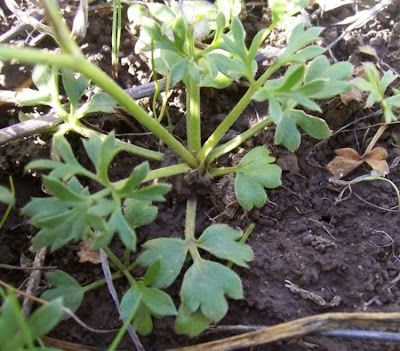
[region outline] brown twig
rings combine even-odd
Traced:
[[[57,266],[52,266],[34,267],[26,267],[16,266],[5,264],[0,263],[0,269],[17,270],[29,271],[32,270],[49,270],[57,268]]]

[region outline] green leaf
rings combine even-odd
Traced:
[[[264,36],[266,32],[266,30],[262,30],[257,33],[252,42],[249,49],[246,61],[247,64],[249,64],[254,60],[257,53],[261,45],[265,39]]]
[[[235,192],[238,202],[245,210],[249,211],[255,206],[260,208],[265,204],[267,197],[264,188],[275,188],[281,185],[281,169],[276,165],[270,164],[275,161],[275,158],[270,156],[268,150],[263,147],[256,147],[247,154],[241,161],[237,167],[235,183]]]
[[[245,44],[245,36],[246,36],[244,28],[241,22],[237,17],[233,17],[231,25],[231,28],[235,45],[232,49],[235,49],[235,53],[236,53],[241,57],[243,61],[246,61],[247,55],[247,50]]]
[[[47,90],[46,91],[40,90],[36,90],[28,88],[25,88],[18,92],[15,97],[17,105],[24,106],[47,105],[51,105],[52,99],[51,93]]]
[[[276,91],[281,92],[287,92],[289,91],[301,82],[305,73],[305,66],[303,65],[298,65],[296,66],[292,66],[290,70],[288,70],[284,77],[284,79],[283,83],[280,87],[276,89]]]
[[[155,3],[148,3],[146,4],[152,16],[154,17],[163,23],[168,25],[174,23],[176,18],[176,15],[172,9],[168,6],[163,4],[157,3],[153,2]]]
[[[154,287],[159,288],[169,287],[175,280],[179,274],[186,259],[188,248],[183,240],[176,238],[159,238],[157,239],[149,240],[143,245],[145,250],[139,257],[137,261],[140,264],[144,266],[149,266],[160,259],[161,265],[161,269],[159,275],[153,284]]]
[[[392,71],[386,71],[380,81],[379,85],[379,89],[382,94],[383,95],[388,87],[396,78],[396,77]]]
[[[179,82],[182,81],[188,69],[188,59],[186,58],[184,59],[180,59],[177,63],[173,65],[171,69],[170,76],[171,81],[170,82],[171,86],[173,86]]]
[[[0,186],[0,202],[10,205],[14,204],[15,200],[15,199],[13,195],[10,190],[3,186]]]
[[[296,54],[292,56],[292,58],[290,61],[303,63],[308,61],[324,53],[325,52],[325,48],[316,45],[312,45],[305,48],[296,52]]]
[[[115,99],[111,97],[105,93],[101,92],[95,94],[89,101],[79,108],[76,114],[77,117],[80,118],[89,114],[102,112],[105,113],[113,113],[117,103]]]
[[[65,201],[78,202],[83,202],[87,201],[87,198],[73,191],[66,185],[62,181],[52,178],[48,176],[42,176],[43,183],[47,190],[49,190],[53,195],[61,200]]]
[[[130,227],[128,222],[125,219],[120,209],[119,208],[113,212],[108,222],[108,226],[110,231],[114,233],[116,232],[120,235],[121,240],[126,247],[132,250],[136,250],[136,240],[137,240],[135,231]]]
[[[121,301],[121,318],[125,319],[129,316],[136,304],[139,303],[139,305],[132,321],[132,324],[136,332],[141,335],[147,335],[151,333],[153,328],[153,324],[150,310],[140,301],[138,302],[138,298],[140,297],[140,293],[137,286],[132,286],[124,295]]]
[[[174,41],[177,48],[179,50],[184,53],[185,51],[186,31],[186,25],[182,16],[179,16],[175,21],[173,25],[173,29]]]
[[[52,86],[51,80],[54,79],[53,75],[53,71],[51,67],[46,65],[39,65],[35,66],[32,72],[32,80],[35,86],[40,90],[45,91],[49,91],[51,86]]]
[[[217,322],[224,317],[228,309],[228,304],[224,295],[234,299],[241,299],[243,296],[242,285],[239,276],[229,268],[219,263],[201,259],[197,259],[189,269],[185,272],[180,294],[183,304],[190,314],[200,309],[204,316],[215,322]]]
[[[80,166],[74,155],[73,151],[71,146],[67,140],[63,135],[55,135],[53,141],[53,145],[56,150],[65,163],[75,166]]]
[[[271,9],[273,22],[278,23],[282,21],[286,17],[291,16],[299,12],[299,11],[307,6],[308,0],[269,0],[268,5]]]
[[[229,260],[242,267],[247,267],[247,262],[251,261],[254,255],[252,250],[249,245],[237,241],[242,237],[243,233],[228,226],[223,224],[216,224],[207,228],[202,234],[196,242],[199,247],[209,252],[219,258]]]
[[[276,125],[275,138],[275,144],[282,144],[292,152],[293,152],[299,147],[301,139],[301,135],[296,126],[296,121],[292,118],[291,114],[284,110],[281,121]]]
[[[132,193],[132,198],[133,198],[146,201],[157,202],[161,202],[165,201],[165,199],[164,195],[170,191],[171,187],[171,185],[162,183],[158,183],[160,184],[157,184],[145,187],[138,190],[133,194]]]
[[[127,221],[131,227],[135,228],[146,225],[152,223],[157,216],[158,212],[158,208],[155,206],[153,206],[151,201],[140,200],[132,198],[125,200],[123,210],[124,215]]]
[[[16,311],[8,296],[3,301],[0,312],[0,349],[5,351],[12,350],[11,345],[18,350],[19,347],[22,347],[23,341],[21,340],[10,340],[11,336],[15,335],[18,329],[17,313],[21,313],[21,309]],[[11,338],[12,339],[16,338]]]
[[[210,325],[212,321],[203,314],[200,309],[192,313],[191,314],[182,303],[178,311],[178,315],[175,321],[175,331],[180,334],[185,334],[189,336],[189,337],[193,337],[198,335],[202,332]]]
[[[149,266],[147,270],[143,279],[143,284],[146,286],[148,286],[154,283],[159,275],[161,271],[161,261],[159,260],[157,260]]]
[[[142,285],[138,284],[133,286],[126,292],[121,301],[121,316],[124,320],[129,316],[136,304],[139,303],[132,323],[134,328],[139,334],[144,335],[151,333],[153,327],[152,316],[159,317],[170,315],[176,315],[177,312],[172,300],[168,294],[160,290],[141,286]]]
[[[59,270],[55,270],[55,271],[47,273],[46,277],[52,288],[44,292],[40,297],[48,301],[50,301],[62,297],[64,307],[68,308],[74,313],[80,306],[83,300],[84,294],[84,290],[75,279],[68,274],[64,272]],[[69,318],[69,315],[64,314],[63,318]]]
[[[374,87],[371,83],[366,80],[362,78],[356,78],[350,81],[351,85],[352,85],[361,90],[370,92],[374,91]]]
[[[33,313],[28,319],[27,324],[30,330],[33,339],[36,339],[48,333],[61,321],[63,313],[62,311],[63,303],[61,298],[56,298],[46,305],[42,306],[35,311]]]
[[[122,197],[128,197],[135,193],[136,188],[140,185],[145,178],[149,171],[149,162],[144,162],[137,166],[136,166],[132,172],[119,186],[115,187],[117,193]]]
[[[73,106],[75,110],[80,99],[83,95],[87,89],[89,84],[89,80],[83,76],[78,76],[76,79],[73,72],[67,69],[63,68],[61,71],[62,81],[65,91],[67,95],[72,106]]]
[[[304,111],[296,110],[291,110],[291,114],[295,120],[295,123],[305,131],[309,135],[314,138],[319,139],[323,139],[329,137],[332,133],[327,124],[323,119],[306,114]]]
[[[142,300],[145,305],[151,311],[152,315],[160,317],[171,315],[176,315],[177,313],[175,306],[170,296],[164,292],[158,289],[146,287],[140,287],[140,291],[142,295]]]

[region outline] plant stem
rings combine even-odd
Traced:
[[[251,234],[253,231],[255,227],[255,223],[251,223],[248,227],[245,232],[241,238],[239,242],[241,243],[245,243],[247,239]],[[228,261],[227,266],[228,268],[232,268],[233,264],[233,262],[232,261]]]
[[[127,269],[127,268],[117,257],[112,251],[109,247],[105,247],[103,248],[102,248],[108,257],[111,261],[126,277],[131,285],[137,284],[135,280]]]
[[[230,141],[217,147],[212,150],[206,159],[206,163],[209,164],[213,162],[214,160],[227,153],[231,151],[237,147],[263,129],[268,126],[274,121],[269,117],[259,122],[243,133],[230,140]]]
[[[49,64],[69,68],[86,76],[120,103],[137,121],[163,141],[169,146],[185,161],[192,167],[197,167],[197,161],[189,151],[171,134],[157,121],[150,116],[118,85],[105,73],[82,57],[77,58],[66,54],[56,54],[30,48],[15,48],[4,45],[0,45],[0,58],[8,61],[15,59],[21,62],[30,63]]]
[[[0,221],[0,227],[1,229],[7,219],[11,210],[13,206],[13,203],[12,203],[8,205],[6,210]],[[13,179],[10,175],[9,177],[9,181],[11,193],[14,198],[15,198],[15,189]]]
[[[120,46],[121,34],[121,0],[113,0],[113,13],[112,36],[111,40],[112,50],[112,63],[114,71],[115,77],[118,77],[118,55]]]
[[[107,351],[115,351],[117,347],[118,346],[132,321],[138,309],[141,302],[141,298],[140,295],[139,295],[132,310],[126,319],[125,319],[123,324],[121,328],[118,332],[110,346]]]
[[[213,168],[209,169],[207,173],[212,177],[219,177],[227,174],[236,173],[237,169],[237,167],[223,167],[219,168]]]
[[[194,156],[198,153],[201,147],[201,131],[200,108],[200,88],[196,81],[190,76],[188,85],[186,87],[186,112],[187,134],[187,143],[188,149]]]
[[[198,158],[200,165],[199,167],[200,171],[204,171],[206,158],[218,142],[234,123],[250,102],[253,95],[256,90],[254,86],[250,86],[250,87],[234,108],[230,112],[225,118],[211,135],[205,143],[199,153]]]
[[[181,163],[181,164],[174,165],[157,169],[149,171],[149,172],[143,181],[144,182],[160,178],[163,178],[179,174],[182,174],[187,172],[191,170],[191,167],[185,163]]]
[[[83,291],[86,292],[94,289],[106,284],[106,279],[104,278],[99,280],[98,280],[82,287]],[[125,275],[121,272],[117,272],[112,275],[113,280],[116,279],[123,277]]]
[[[187,242],[196,240],[195,239],[195,222],[196,218],[197,202],[197,198],[194,196],[187,200],[186,214],[185,223],[185,241]]]

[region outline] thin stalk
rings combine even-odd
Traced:
[[[8,205],[6,211],[5,211],[3,216],[0,221],[0,227],[1,229],[7,219],[11,210],[13,206],[13,203],[12,203]],[[10,175],[9,177],[9,181],[11,193],[14,198],[15,198],[15,189],[13,179]]]
[[[110,346],[107,351],[115,351],[122,339],[125,334],[135,315],[138,309],[141,302],[141,298],[140,295],[139,295],[132,310],[128,316],[124,321],[124,322],[121,328],[118,332]]]
[[[200,163],[200,171],[204,170],[206,158],[215,146],[234,123],[251,101],[251,99],[256,90],[255,86],[250,86],[250,87],[234,108],[230,112],[211,135],[205,143],[200,151],[198,155],[198,159]]]
[[[213,149],[210,153],[206,159],[206,163],[209,164],[221,156],[231,151],[243,143],[251,137],[268,126],[274,121],[269,117],[259,122],[243,133],[239,135],[227,142]]]
[[[227,174],[236,173],[237,169],[237,167],[222,167],[220,168],[212,168],[208,170],[207,174],[207,178],[212,177],[212,178],[217,177],[219,177]]]
[[[188,149],[194,156],[198,153],[201,148],[201,131],[200,108],[200,88],[196,81],[190,76],[188,84],[186,87],[186,112],[187,134],[187,139]]]
[[[105,247],[103,248],[102,248],[107,255],[108,257],[111,261],[125,276],[128,280],[131,286],[132,285],[136,284],[136,281],[127,269],[127,268],[117,257],[111,250],[109,247]]]
[[[69,68],[84,75],[92,80],[92,81],[120,103],[137,121],[163,141],[169,146],[185,161],[192,167],[197,167],[197,161],[189,151],[171,134],[157,121],[152,118],[118,85],[105,73],[82,57],[78,58],[64,54],[47,53],[37,49],[29,48],[15,48],[4,45],[0,45],[0,58],[9,61],[14,59],[20,62],[55,65],[56,66]]]
[[[185,241],[187,242],[194,241],[195,239],[195,222],[196,218],[197,202],[197,198],[194,196],[187,200],[186,216],[185,221]]]
[[[84,286],[82,288],[84,292],[87,292],[94,289],[106,284],[106,279],[104,278]],[[123,277],[125,275],[121,272],[117,272],[113,274],[112,277],[113,280]]]
[[[125,266],[127,267],[129,266],[131,251],[131,249],[127,248],[125,248],[124,258],[124,262],[123,260]]]
[[[150,181],[155,179],[168,177],[171,176],[185,173],[191,170],[192,168],[188,165],[185,163],[175,165],[166,167],[153,170],[150,171],[147,175],[143,181],[144,182]]]
[[[112,36],[112,63],[114,71],[115,77],[118,77],[118,55],[120,47],[121,33],[121,0],[113,0],[113,13]]]
[[[254,93],[262,86],[265,82],[282,64],[278,62],[274,62],[267,70],[255,83],[251,85],[247,91],[237,104],[225,118],[211,135],[205,143],[199,153],[198,158],[200,163],[199,167],[198,167],[200,171],[204,171],[206,159],[207,157],[223,136],[235,122],[244,110],[250,103]]]

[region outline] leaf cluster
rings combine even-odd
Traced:
[[[45,305],[38,308],[28,319],[24,319],[19,302],[12,291],[6,292],[0,288],[0,294],[2,298],[2,305],[0,311],[0,351],[8,351],[12,350],[17,351],[29,350],[44,351],[59,351],[59,349],[42,346],[35,346],[36,341],[53,329],[61,320],[62,316],[62,298],[56,299]]]
[[[253,253],[249,245],[237,241],[243,236],[241,232],[221,223],[209,227],[202,233],[198,239],[193,240],[174,238],[161,238],[148,241],[144,244],[145,251],[138,257],[138,263],[145,266],[152,266],[157,260],[161,262],[160,272],[152,284],[156,288],[162,288],[170,286],[176,279],[181,272],[189,253],[193,261],[184,275],[180,293],[182,303],[179,308],[175,326],[177,332],[194,336],[203,331],[210,323],[219,321],[227,312],[228,306],[225,296],[235,299],[239,299],[243,297],[242,285],[239,277],[234,271],[220,263],[204,259],[199,255],[199,250],[206,251],[220,259],[229,260],[242,267],[247,267],[247,263],[253,259]]]
[[[393,112],[400,107],[400,90],[393,88],[394,95],[385,98],[385,94],[389,86],[396,78],[395,74],[391,71],[385,72],[382,77],[373,63],[368,62],[363,64],[364,71],[366,76],[365,78],[358,77],[352,80],[350,83],[359,89],[369,93],[365,106],[367,109],[378,103],[382,108],[385,121],[388,124],[397,120],[398,119]]]
[[[162,183],[138,188],[148,173],[149,165],[145,162],[136,167],[128,177],[117,182],[111,182],[108,175],[108,170],[114,156],[121,150],[115,145],[115,134],[111,133],[103,138],[95,134],[83,142],[86,153],[94,166],[95,172],[90,171],[82,166],[74,156],[71,146],[63,136],[57,136],[54,141],[55,151],[62,161],[50,160],[35,160],[26,167],[30,169],[48,169],[52,171],[48,175],[43,177],[43,184],[52,197],[46,198],[35,198],[23,208],[23,213],[30,216],[32,224],[41,229],[32,241],[35,249],[46,246],[51,246],[52,251],[57,249],[74,239],[85,240],[90,233],[94,235],[93,247],[97,248],[107,246],[114,234],[118,234],[121,240],[128,249],[136,249],[136,234],[134,228],[149,222],[149,217],[137,219],[131,213],[126,219],[122,208],[125,202],[125,212],[129,213],[128,209],[134,200],[136,206],[145,203],[148,208],[144,210],[152,220],[157,212],[149,205],[155,201],[164,201],[164,195],[169,191],[170,186]],[[77,177],[85,177],[98,183],[103,189],[94,193],[90,193],[89,188],[82,185]],[[135,225],[131,226],[130,222],[136,221]]]

